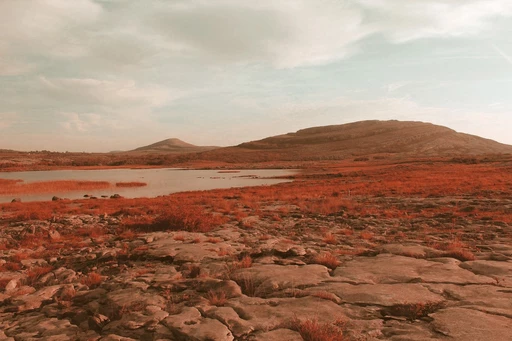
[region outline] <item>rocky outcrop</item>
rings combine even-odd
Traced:
[[[0,241],[17,247],[0,249],[0,340],[305,340],[308,328],[320,333],[343,334],[344,340],[512,340],[512,231],[508,223],[493,231],[485,222],[473,222],[461,227],[460,236],[482,235],[471,244],[468,236],[467,249],[457,253],[435,245],[434,240],[441,245],[449,236],[442,229],[432,230],[428,242],[415,226],[397,225],[394,220],[311,215],[284,214],[277,230],[274,222],[263,217],[256,217],[249,227],[231,221],[208,233],[174,232],[119,233],[120,218],[113,216],[74,215],[53,217],[50,221],[32,221],[0,224]],[[427,229],[440,223],[434,219],[417,222]],[[38,239],[51,247],[45,249],[38,247]],[[360,231],[372,231],[363,238]]]

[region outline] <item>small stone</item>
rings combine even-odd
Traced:
[[[6,293],[10,293],[14,291],[17,287],[18,286],[18,282],[14,279],[12,280],[10,280],[5,287],[5,291]]]
[[[50,240],[55,241],[60,239],[61,237],[60,233],[58,231],[54,230],[50,230],[48,233],[48,235],[50,239]]]
[[[110,322],[110,320],[107,316],[100,314],[96,314],[94,316],[90,317],[89,316],[88,322],[89,328],[93,329],[99,333],[103,328],[106,325]]]

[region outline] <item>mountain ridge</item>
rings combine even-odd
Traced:
[[[193,153],[211,150],[215,149],[220,147],[210,146],[199,146],[191,144],[177,138],[169,138],[157,142],[128,151],[128,153],[135,153],[139,152],[148,153]]]
[[[190,157],[194,159],[200,159],[222,161],[250,162],[280,160],[322,160],[343,159],[355,157],[382,154],[389,154],[409,156],[423,156],[427,157],[444,156],[512,153],[512,146],[504,144],[477,136],[458,132],[450,128],[425,122],[388,120],[389,121],[369,120],[337,125],[321,126],[302,129],[294,132],[242,143],[236,146],[221,148],[215,150],[203,152]]]

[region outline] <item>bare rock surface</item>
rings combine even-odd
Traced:
[[[471,309],[461,308],[451,308],[453,309],[442,310],[432,314],[433,321],[432,326],[439,333],[448,336],[452,340],[462,341],[464,340],[485,341],[489,340],[504,341],[512,339],[512,331],[510,322],[510,318],[488,314]]]
[[[282,208],[277,202],[260,207],[261,216],[247,208],[249,219],[232,220],[207,232],[166,231],[148,232],[120,231],[121,219],[111,216],[71,215],[42,220],[11,222],[0,221],[0,241],[13,247],[0,250],[0,340],[102,340],[109,341],[152,340],[203,341],[211,340],[262,341],[309,340],[305,329],[342,335],[344,340],[436,341],[441,340],[512,340],[512,229],[504,222],[495,229],[485,221],[467,221],[455,241],[445,227],[443,217],[432,217],[407,225],[399,220],[352,217],[340,215],[302,214],[293,204]],[[416,200],[418,206],[435,205],[435,199]],[[50,248],[40,248],[41,240]]]

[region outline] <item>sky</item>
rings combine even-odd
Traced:
[[[131,149],[169,138],[179,138],[192,144],[227,146],[311,127],[374,119],[420,121],[442,125],[512,145],[512,0],[111,0],[0,0],[0,149],[102,152]]]

